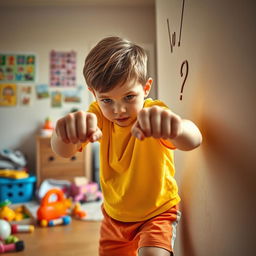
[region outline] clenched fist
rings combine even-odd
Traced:
[[[174,139],[182,134],[183,130],[182,123],[182,119],[177,115],[171,111],[167,109],[157,106],[147,108],[143,108],[139,113],[137,117],[137,120],[133,126],[131,131],[134,136],[142,141],[146,137],[150,137],[168,139]]]
[[[69,143],[75,144],[87,141],[88,140],[91,142],[95,142],[101,138],[102,134],[101,130],[98,128],[97,123],[97,118],[95,114],[87,112],[81,111],[77,111],[79,112],[70,113],[64,117],[58,120],[56,126],[55,130],[58,137],[62,139],[62,141],[68,144]]]

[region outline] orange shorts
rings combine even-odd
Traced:
[[[136,256],[139,248],[148,246],[153,247],[159,247],[167,250],[173,253],[174,241],[176,237],[176,227],[180,217],[180,213],[177,206],[175,206],[170,209],[152,218],[145,221],[137,222],[124,222],[118,221],[110,217],[105,211],[102,206],[102,210],[104,217],[101,226],[100,235],[99,256]]]

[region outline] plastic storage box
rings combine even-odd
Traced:
[[[36,178],[35,176],[30,176],[30,177],[23,179],[16,179],[0,178],[0,201],[3,201],[7,199],[11,201],[11,203],[20,203],[30,201],[33,197]]]

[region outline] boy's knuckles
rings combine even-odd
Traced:
[[[69,114],[65,116],[65,120],[67,123],[71,123],[74,119],[74,115],[71,113],[69,113]]]
[[[147,108],[143,108],[140,112],[139,114],[139,118],[144,119],[148,116],[148,109]]]
[[[161,111],[161,115],[162,119],[165,119],[170,118],[170,111],[164,109]]]
[[[88,121],[92,121],[97,120],[97,118],[95,114],[93,113],[88,113],[86,114],[86,118]]]
[[[56,127],[55,130],[57,131],[58,130],[59,132],[59,128],[65,125],[65,118],[63,118],[59,119],[56,123]]]
[[[176,115],[175,115],[172,117],[173,121],[174,122],[176,122],[179,126],[181,124],[182,120],[180,116]]]
[[[154,106],[150,108],[150,114],[154,114],[152,115],[157,114],[160,112],[161,108],[157,106]]]
[[[78,119],[83,119],[85,117],[85,113],[84,112],[80,110],[81,111],[79,111],[75,113],[75,117]]]

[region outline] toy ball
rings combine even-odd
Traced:
[[[0,240],[4,240],[8,238],[10,236],[11,232],[11,225],[6,221],[2,219],[0,219]]]

